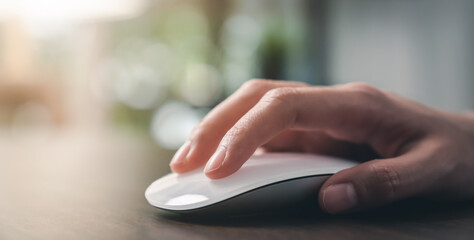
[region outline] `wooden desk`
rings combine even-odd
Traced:
[[[112,136],[108,134],[71,136],[67,134],[59,135],[43,141],[30,141],[14,139],[3,139],[0,144],[0,239],[182,239],[186,240],[195,239],[395,239],[474,239],[474,202],[459,204],[447,204],[425,203],[418,201],[408,201],[365,213],[342,216],[330,216],[317,212],[293,213],[283,213],[270,215],[220,219],[181,219],[165,214],[147,204],[143,195],[146,187],[154,180],[169,171],[168,162],[172,153],[158,150],[150,141],[144,141],[132,136],[116,135]]]

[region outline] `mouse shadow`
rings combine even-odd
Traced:
[[[159,210],[154,215],[157,221],[167,221],[207,226],[216,226],[242,228],[245,227],[257,227],[300,226],[304,224],[344,224],[348,222],[356,222],[368,224],[386,225],[403,224],[425,222],[438,222],[453,219],[468,218],[474,214],[474,201],[464,202],[443,202],[429,201],[421,199],[410,199],[391,204],[386,206],[361,212],[338,215],[333,215],[323,212],[315,203],[311,206],[306,205],[281,208],[277,210],[240,214],[214,214],[198,215],[180,214]]]
[[[298,224],[302,222],[311,222],[318,221],[331,216],[325,213],[317,207],[317,203],[312,206],[297,206],[280,208],[276,210],[260,211],[241,213],[225,213],[203,214],[179,214],[162,210],[158,210],[155,214],[155,218],[159,218],[161,220],[165,219],[168,221],[187,223],[199,225],[231,227],[246,227],[251,226],[255,227],[262,226],[273,226],[293,224]]]

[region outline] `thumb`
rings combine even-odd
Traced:
[[[394,201],[412,196],[426,187],[425,184],[430,181],[426,178],[434,174],[429,174],[430,170],[421,160],[416,158],[415,154],[407,154],[395,158],[369,161],[339,172],[328,179],[322,187],[319,194],[319,203],[322,209],[329,213],[339,213],[350,212],[384,205]]]

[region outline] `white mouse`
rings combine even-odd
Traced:
[[[229,213],[237,213],[257,211],[264,209],[275,209],[281,206],[297,203],[309,197],[316,197],[321,186],[328,177],[341,170],[355,166],[357,162],[332,157],[309,154],[287,153],[269,153],[253,156],[235,173],[225,178],[213,180],[205,176],[202,168],[189,173],[183,174],[171,173],[153,182],[146,190],[145,196],[149,203],[155,207],[177,213],[201,213],[205,214],[210,213],[224,214]]]

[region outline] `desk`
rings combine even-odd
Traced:
[[[397,239],[474,239],[474,202],[458,204],[427,203],[411,200],[368,212],[342,216],[331,216],[316,212],[309,212],[297,214],[285,213],[267,215],[220,219],[181,219],[166,214],[148,205],[143,195],[146,187],[155,179],[169,172],[168,162],[173,152],[159,150],[152,142],[130,134],[58,134],[51,136],[46,140],[4,139],[0,141],[0,239],[181,239],[185,240],[196,239]]]

